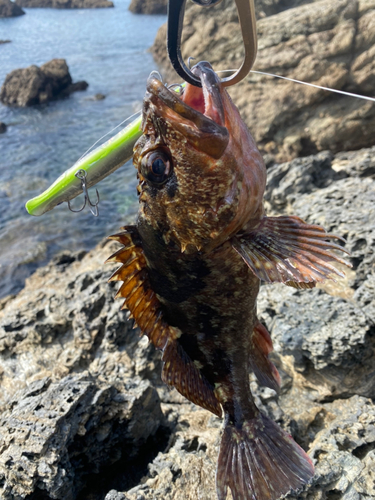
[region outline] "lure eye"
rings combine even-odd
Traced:
[[[166,182],[166,181],[172,172],[172,164],[169,155],[165,151],[161,150],[155,151],[155,150],[143,156],[141,163],[141,174],[149,181],[154,184],[158,184],[160,185]]]

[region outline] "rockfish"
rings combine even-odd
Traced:
[[[269,333],[257,318],[256,301],[261,281],[282,283],[299,288],[312,288],[317,283],[341,274],[328,261],[346,262],[331,251],[343,250],[342,246],[327,240],[339,238],[294,216],[267,217],[262,203],[266,184],[266,167],[253,139],[217,75],[208,62],[200,62],[191,70],[201,80],[202,89],[188,84],[181,93],[168,88],[152,73],[149,78],[143,105],[142,135],[134,147],[134,164],[138,171],[139,212],[136,225],[123,227],[123,231],[111,237],[124,245],[108,260],[123,264],[110,279],[124,282],[116,295],[125,298],[124,304],[141,330],[162,353],[162,379],[190,401],[225,419],[216,474],[217,499],[225,500],[229,486],[234,500],[274,500],[291,490],[300,488],[313,476],[314,468],[308,456],[285,431],[258,410],[250,390],[249,373],[254,372],[260,383],[278,391],[281,377],[268,357],[273,345]]]

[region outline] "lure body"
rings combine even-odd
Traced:
[[[260,153],[234,105],[209,64],[202,61],[192,69],[201,82],[202,88],[187,85],[182,95],[166,88],[155,76],[150,76],[144,101],[142,125],[143,134],[135,146],[133,162],[138,170],[140,207],[136,226],[124,227],[124,231],[111,237],[124,245],[109,260],[123,264],[110,279],[124,282],[118,292],[140,328],[163,353],[163,380],[174,387],[189,400],[219,416],[224,415],[224,428],[218,462],[216,482],[218,499],[225,500],[229,487],[235,500],[275,500],[289,491],[303,486],[313,475],[313,466],[308,456],[279,426],[260,413],[254,402],[249,386],[249,373],[253,371],[261,383],[278,391],[281,378],[268,356],[272,349],[272,341],[266,329],[257,319],[256,304],[260,281],[279,282],[299,288],[312,288],[316,283],[340,274],[328,261],[344,261],[331,251],[344,249],[326,239],[338,238],[328,234],[321,227],[308,225],[297,217],[267,217],[262,206],[266,181],[266,170]]]

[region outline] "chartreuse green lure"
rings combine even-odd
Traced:
[[[116,170],[125,163],[132,157],[134,144],[141,135],[141,116],[139,116],[116,135],[97,148],[83,157],[70,168],[63,173],[49,188],[40,195],[28,201],[25,206],[27,211],[30,215],[39,216],[49,211],[62,202],[68,202],[83,192],[83,188],[82,177],[85,181],[85,187],[89,188],[93,186]]]

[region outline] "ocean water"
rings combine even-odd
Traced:
[[[0,40],[9,39],[12,43],[0,44],[0,86],[10,71],[33,64],[41,65],[54,58],[65,58],[74,81],[85,80],[90,84],[85,92],[76,92],[66,99],[30,108],[9,108],[0,104],[0,120],[8,125],[7,133],[0,135],[0,298],[23,288],[25,278],[59,251],[66,249],[73,250],[90,249],[105,236],[117,231],[119,227],[134,220],[137,206],[135,169],[130,161],[97,186],[100,194],[100,217],[94,218],[87,209],[79,213],[69,212],[66,202],[40,217],[29,216],[24,207],[26,201],[42,192],[62,173],[68,168],[98,139],[130,115],[140,109],[148,74],[157,67],[148,49],[152,44],[158,29],[166,20],[165,16],[134,15],[128,11],[130,0],[115,0],[115,7],[107,9],[56,10],[52,9],[25,9],[26,15],[15,18],[0,19]],[[105,100],[97,101],[92,98],[97,92],[106,95]],[[82,196],[72,202],[75,207],[80,207],[83,200]],[[92,197],[96,200],[95,189],[91,189]]]

